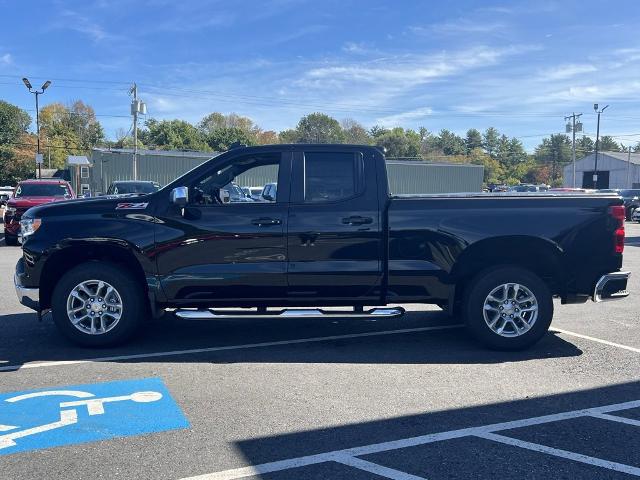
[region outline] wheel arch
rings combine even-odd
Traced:
[[[502,236],[481,240],[471,245],[461,254],[451,271],[451,277],[456,286],[455,291],[455,302],[458,303],[462,297],[465,285],[476,275],[483,270],[496,266],[518,266],[529,270],[536,274],[546,283],[553,294],[562,294],[563,277],[563,252],[559,245],[545,238],[530,236]]]
[[[107,262],[116,265],[130,273],[143,287],[148,294],[148,287],[145,273],[140,262],[130,247],[125,246],[115,242],[92,242],[74,243],[59,249],[49,256],[43,266],[40,277],[40,305],[43,310],[51,307],[52,295],[58,280],[63,274],[79,265],[93,261]]]

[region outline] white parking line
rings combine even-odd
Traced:
[[[606,340],[593,337],[570,331],[562,329],[556,328],[552,328],[552,331],[558,332],[567,335],[592,341],[606,345],[611,346],[630,351],[636,353],[640,353],[640,348],[637,348],[613,342]]]
[[[387,467],[371,462],[350,456],[345,456],[343,457],[336,457],[334,461],[380,476],[394,480],[427,480],[423,477],[420,477]]]
[[[492,433],[484,433],[476,436],[489,440],[550,455],[604,468],[637,476],[640,476],[640,468],[601,459],[573,452],[554,448]]]
[[[640,407],[640,400],[633,401],[547,415],[506,422],[442,432],[334,451],[266,463],[254,466],[244,467],[190,477],[183,478],[182,480],[230,480],[279,471],[321,463],[335,461],[339,462],[346,457],[354,457],[427,444],[457,438],[473,436],[484,437],[491,433],[512,429],[576,418]],[[626,468],[625,472],[640,476],[640,469],[630,466],[593,458],[571,452],[565,452],[575,457],[564,456],[572,460],[581,461],[586,458],[598,462],[592,464],[618,471],[622,468]],[[546,451],[540,449],[551,449],[540,444],[538,451],[545,453],[554,454],[565,451],[554,449]],[[355,464],[351,465],[358,468]]]
[[[381,331],[376,331],[359,333],[297,339],[256,343],[180,350],[165,351],[126,355],[121,355],[72,360],[27,363],[22,365],[10,365],[0,366],[0,371],[12,371],[26,369],[74,365],[95,362],[106,362],[183,355],[247,349],[308,343],[314,343],[335,340],[370,337],[391,335],[420,332],[452,329],[464,327],[460,324],[446,325]]]
[[[602,413],[595,413],[590,415],[595,418],[599,418],[605,420],[612,421],[629,425],[636,426],[640,427],[640,420],[638,420]]]

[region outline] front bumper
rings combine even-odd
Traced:
[[[599,302],[618,299],[627,297],[630,293],[627,289],[627,283],[630,276],[630,272],[613,272],[602,276],[596,284],[592,298],[593,302]]]
[[[16,272],[14,275],[14,284],[16,292],[19,302],[23,305],[36,311],[40,311],[39,292],[39,288],[24,287],[21,283],[19,273],[20,261],[16,267]]]

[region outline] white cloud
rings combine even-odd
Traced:
[[[506,25],[500,22],[487,22],[480,20],[476,20],[461,18],[454,21],[450,21],[423,26],[415,26],[409,27],[409,32],[419,35],[437,34],[442,35],[465,34],[485,34],[505,29]]]
[[[536,47],[526,46],[516,46],[504,48],[492,48],[485,46],[479,46],[455,52],[443,52],[438,54],[420,55],[405,55],[397,57],[381,58],[374,61],[331,65],[315,68],[308,71],[301,81],[302,85],[319,87],[349,83],[384,85],[397,90],[403,90],[433,81],[437,79],[462,73],[471,70],[495,65],[507,56],[514,55],[531,50]]]
[[[9,53],[7,53],[3,55],[0,55],[0,65],[11,65],[13,62],[13,58],[11,54]]]
[[[63,10],[61,13],[61,20],[57,22],[53,25],[54,28],[71,30],[78,32],[87,36],[97,43],[111,36],[105,30],[102,26],[90,19],[90,18],[72,10]]]
[[[430,107],[421,107],[409,111],[377,118],[376,123],[386,127],[387,126],[392,126],[403,125],[429,116],[434,110]]]
[[[562,65],[558,65],[552,68],[546,69],[541,71],[540,74],[541,79],[548,80],[558,80],[571,78],[579,75],[597,71],[597,68],[591,64],[566,64]]]

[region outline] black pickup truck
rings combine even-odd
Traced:
[[[626,297],[629,273],[621,272],[625,213],[621,198],[613,194],[466,194],[401,196],[390,194],[383,152],[373,147],[344,145],[273,145],[233,149],[204,163],[155,193],[139,196],[75,200],[28,209],[21,220],[23,255],[16,267],[15,284],[21,302],[41,314],[49,309],[58,328],[74,342],[91,346],[111,345],[129,339],[143,322],[170,307],[182,318],[210,318],[243,315],[331,314],[332,310],[309,309],[291,312],[288,308],[343,306],[353,315],[394,315],[402,310],[370,307],[407,303],[436,304],[464,320],[473,334],[491,348],[522,349],[542,338],[553,317],[553,296],[568,304]],[[233,202],[220,192],[229,182],[252,186],[257,181],[278,184],[276,201]],[[229,313],[223,306],[238,309]]]

